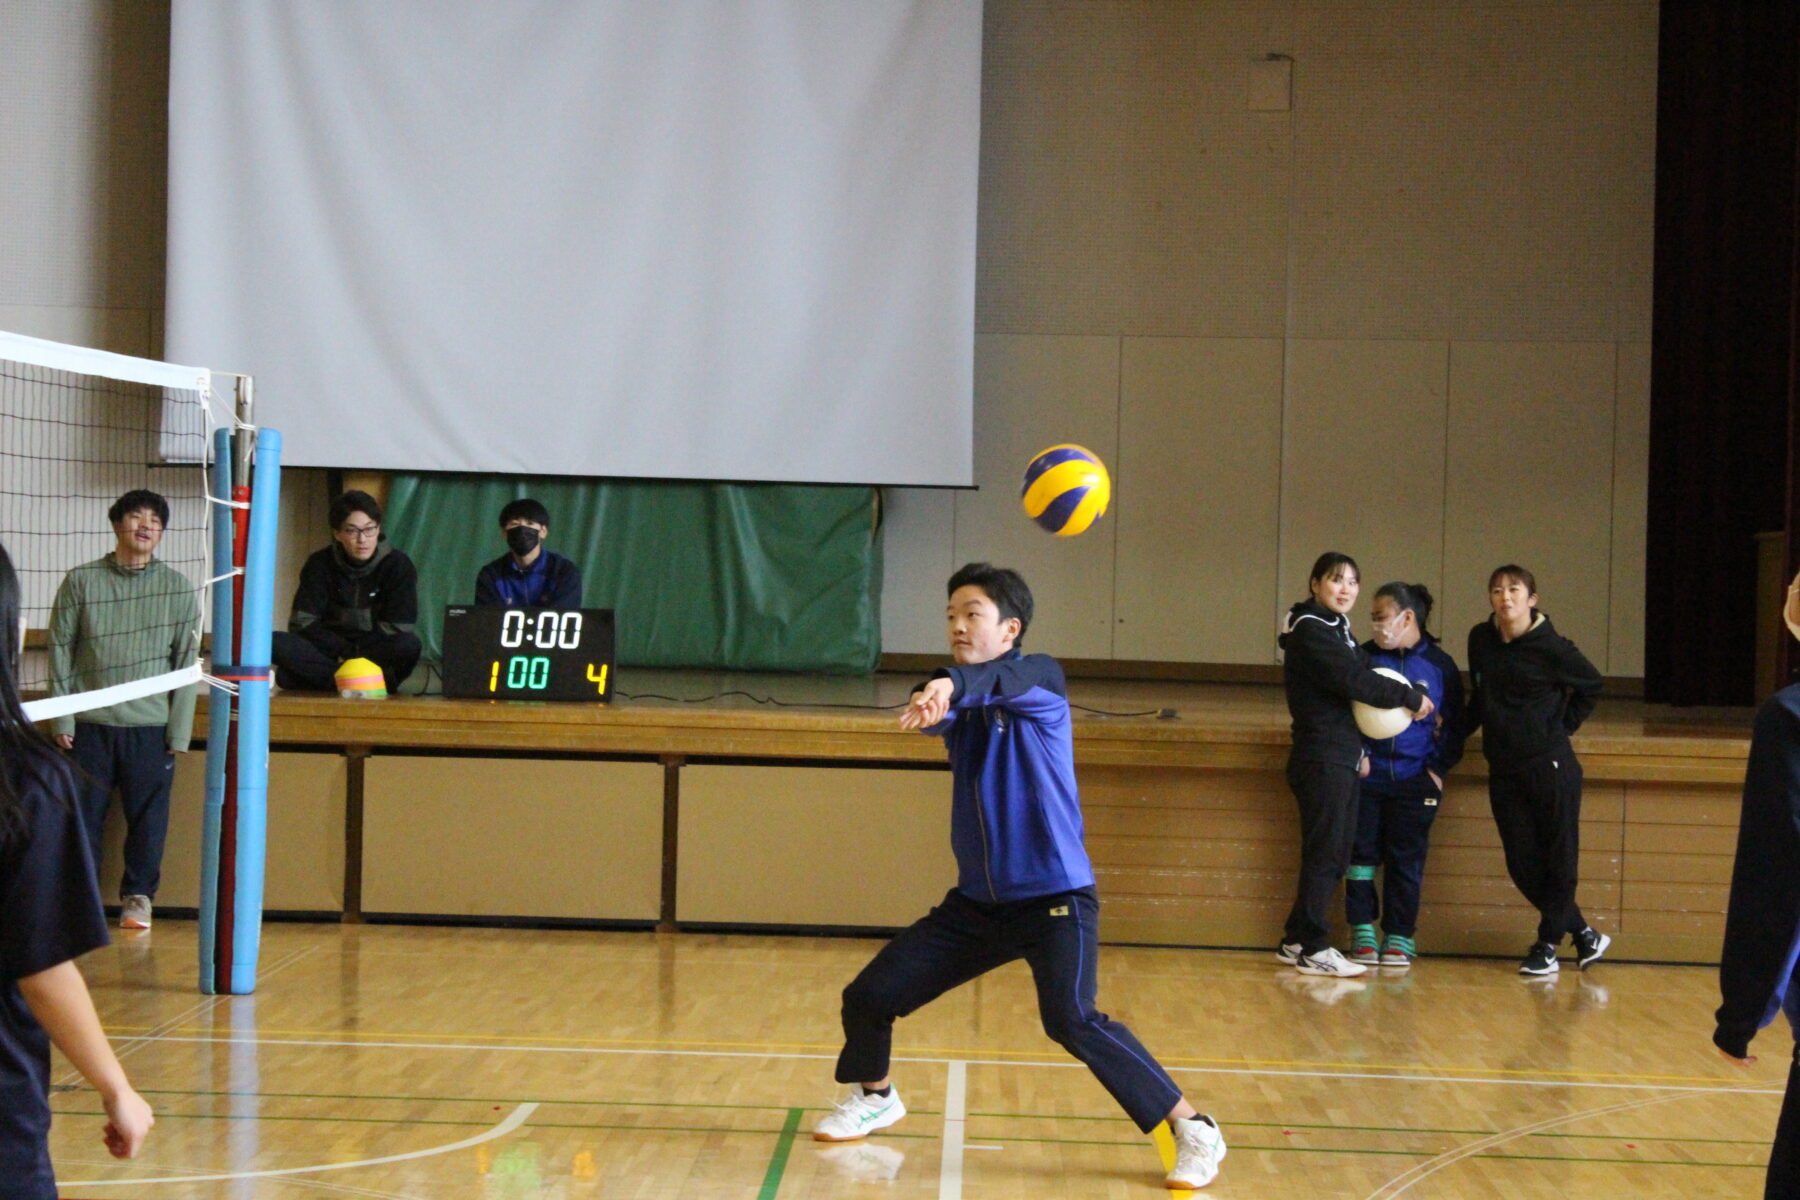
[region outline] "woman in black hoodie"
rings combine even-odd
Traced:
[[[1589,927],[1576,902],[1582,773],[1569,738],[1593,710],[1603,684],[1599,671],[1536,609],[1537,597],[1533,573],[1510,563],[1491,573],[1488,594],[1495,615],[1470,630],[1467,660],[1474,687],[1464,717],[1464,736],[1483,727],[1483,752],[1489,766],[1490,803],[1502,841],[1508,873],[1519,890],[1541,915],[1536,938],[1520,968],[1521,974],[1541,976],[1558,972],[1557,947],[1565,935],[1572,937],[1579,966],[1584,969],[1603,955],[1611,939]]]
[[[1375,674],[1352,634],[1348,615],[1360,588],[1360,571],[1353,559],[1341,553],[1325,553],[1314,563],[1309,582],[1311,597],[1290,608],[1279,641],[1284,653],[1284,687],[1292,721],[1292,744],[1286,774],[1300,810],[1302,848],[1297,894],[1276,957],[1308,975],[1357,976],[1366,970],[1330,946],[1326,909],[1351,860],[1356,824],[1358,772],[1363,761],[1363,742],[1350,705],[1357,700],[1379,708],[1406,708],[1417,721],[1434,711],[1431,700],[1412,686]]]

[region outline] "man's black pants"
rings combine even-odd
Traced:
[[[1577,904],[1579,841],[1582,771],[1572,753],[1558,759],[1544,758],[1520,771],[1489,776],[1490,803],[1503,847],[1508,873],[1520,892],[1540,912],[1537,939],[1555,946],[1565,935],[1579,933],[1588,926]]]
[[[301,635],[283,631],[273,634],[272,652],[277,684],[285,690],[336,690],[335,675],[339,662]],[[355,644],[353,656],[367,658],[381,668],[388,692],[393,695],[412,672],[421,656],[422,646],[418,637],[409,633],[384,634],[372,632]]]
[[[156,896],[168,824],[174,757],[168,748],[166,725],[125,727],[76,722],[72,753],[79,794],[80,813],[97,874],[100,866],[102,831],[115,786],[126,822],[124,869],[119,895]]]
[[[978,902],[953,889],[925,916],[891,940],[843,991],[842,1021],[846,1040],[835,1070],[840,1083],[871,1083],[888,1076],[893,1022],[950,990],[1008,962],[1023,958],[1030,966],[1036,985],[1040,1015],[1046,1033],[1086,1065],[1145,1133],[1164,1120],[1180,1099],[1181,1091],[1127,1028],[1096,1009],[1099,902],[1092,887],[1020,901],[994,904]]]
[[[1297,896],[1286,922],[1283,943],[1299,943],[1302,954],[1313,955],[1330,947],[1328,908],[1350,862],[1356,831],[1358,777],[1354,767],[1289,758],[1286,778],[1300,808],[1301,856]]]

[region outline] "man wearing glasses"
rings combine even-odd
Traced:
[[[370,659],[381,668],[390,695],[411,674],[421,654],[421,643],[414,630],[417,617],[417,571],[408,556],[390,546],[381,532],[382,506],[366,492],[350,490],[334,499],[329,512],[334,544],[312,554],[302,568],[287,631],[274,634],[272,650],[278,687],[289,690],[336,690],[334,675],[339,665],[352,658]]]

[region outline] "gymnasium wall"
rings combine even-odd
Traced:
[[[1323,548],[1357,553],[1368,581],[1422,578],[1444,598],[1438,621],[1458,653],[1491,565],[1515,557],[1538,570],[1545,606],[1607,674],[1641,676],[1657,9],[1654,3],[1301,0],[1245,2],[987,0],[985,18],[976,373],[976,492],[896,490],[888,493],[883,648],[895,653],[940,652],[941,580],[962,560],[993,557],[1022,567],[1040,595],[1033,644],[1069,657],[1268,664],[1279,612],[1305,591],[1305,566]],[[0,327],[133,353],[161,351],[168,5],[162,0],[12,0],[0,23]],[[1016,515],[1016,475],[1033,450],[1064,439],[1084,442],[1112,462],[1118,485],[1113,517],[1082,539],[1050,541]],[[287,482],[285,598],[299,557],[324,542],[321,471]]]
[[[981,493],[891,493],[884,613],[885,650],[939,650],[943,577],[959,562],[984,557],[1019,564],[1038,591],[1037,645],[1071,657],[1270,663],[1278,614],[1305,592],[1307,566],[1325,548],[1357,554],[1370,584],[1398,576],[1426,581],[1442,599],[1438,623],[1460,658],[1463,632],[1481,615],[1487,570],[1515,558],[1537,570],[1545,607],[1607,674],[1641,676],[1657,15],[1655,3],[1058,3],[1000,0],[987,4],[978,286],[976,469]],[[1111,522],[1072,542],[1044,539],[1016,516],[1017,473],[1036,448],[1068,439],[1085,443],[1113,464],[1117,486]],[[1252,107],[1252,61],[1272,52],[1291,56],[1291,110]]]

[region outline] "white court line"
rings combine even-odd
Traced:
[[[725,1051],[646,1048],[542,1046],[457,1043],[369,1041],[291,1038],[249,1038],[160,1035],[155,1041],[171,1043],[286,1045],[310,1047],[612,1055],[811,1060],[835,1061],[838,1055],[772,1051]],[[1168,1067],[1169,1072],[1332,1079],[1386,1080],[1456,1085],[1469,1084],[1528,1087],[1710,1093],[1723,1090],[1753,1095],[1784,1095],[1784,1089],[1720,1088],[1716,1086],[1570,1081],[1547,1079],[1517,1079],[1288,1069]],[[1023,1059],[987,1060],[895,1055],[890,1061],[898,1063],[951,1064],[1086,1070],[1084,1064],[1074,1060],[1047,1061]]]
[[[59,1188],[91,1188],[105,1186],[144,1186],[177,1183],[215,1182],[306,1174],[388,1164],[451,1153],[506,1136],[522,1125],[539,1106],[535,1101],[521,1104],[499,1124],[487,1131],[451,1144],[393,1155],[356,1161],[321,1164],[301,1167],[174,1177],[143,1177],[107,1180],[59,1182]]]
[[[1412,1185],[1450,1166],[1489,1149],[1555,1127],[1594,1117],[1632,1110],[1692,1097],[1684,1095],[1665,1095],[1591,1109],[1544,1120],[1491,1135],[1453,1151],[1448,1151],[1421,1164],[1417,1164],[1386,1182],[1369,1195],[1368,1200],[1391,1200],[1410,1189]],[[1739,1089],[1720,1088],[1711,1090],[1717,1093],[1730,1093]]]
[[[966,1128],[966,1062],[952,1059],[947,1065],[938,1200],[962,1200],[963,1156]]]

